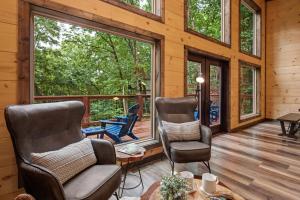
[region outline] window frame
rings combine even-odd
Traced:
[[[100,0],[107,3],[118,7],[129,11],[147,18],[163,23],[165,22],[165,0],[152,0],[154,12],[148,12],[144,10],[130,4],[124,2],[120,0]],[[159,3],[156,2],[160,1],[159,2]],[[159,6],[159,7],[157,6],[158,4]]]
[[[239,0],[239,5],[238,10],[239,16],[238,30],[239,40],[239,52],[256,58],[261,59],[262,38],[262,21],[261,8],[252,0]],[[241,9],[240,11],[241,5],[243,5],[249,9],[254,15],[253,26],[253,42],[252,40],[253,47],[253,51],[252,53],[242,50],[241,45]]]
[[[259,118],[261,115],[261,66],[251,63],[245,61],[239,60],[239,72],[238,78],[239,76],[238,84],[239,90],[238,101],[239,107],[238,105],[239,111],[239,121],[240,123],[251,120],[257,118]],[[255,83],[253,95],[253,99],[255,100],[253,104],[253,112],[249,114],[243,115],[241,113],[241,105],[240,103],[242,94],[241,93],[241,89],[240,85],[241,81],[241,71],[242,65],[246,65],[255,71],[254,75],[253,73],[254,79],[254,83]]]
[[[22,77],[19,83],[19,90],[18,103],[23,104],[27,104],[32,102],[33,92],[32,88],[33,78],[33,58],[34,52],[33,48],[34,32],[33,18],[36,14],[69,23],[78,25],[83,27],[106,32],[147,42],[153,43],[152,54],[152,73],[152,89],[151,93],[152,97],[151,104],[152,108],[151,127],[151,138],[139,141],[142,146],[146,146],[155,147],[159,142],[159,137],[156,124],[157,124],[156,117],[156,111],[154,103],[155,96],[160,96],[164,94],[163,87],[163,74],[164,64],[163,60],[164,56],[164,36],[148,31],[137,29],[136,27],[132,27],[128,25],[125,26],[114,23],[110,20],[106,19],[98,19],[92,16],[91,19],[87,18],[85,14],[81,11],[75,12],[78,10],[67,10],[64,8],[59,9],[55,5],[54,9],[51,5],[43,5],[43,7],[23,1],[20,2],[19,13],[22,22],[19,28],[19,33],[18,37],[19,43],[19,51],[20,61],[18,67],[18,76]],[[98,21],[92,19],[94,19],[100,20]]]
[[[188,27],[188,19],[189,13],[188,6],[189,0],[184,0],[184,31],[194,35],[205,39],[215,43],[219,44],[228,48],[231,48],[231,22],[232,4],[231,6],[232,0],[227,1],[226,0],[227,4],[225,7],[225,0],[220,0],[221,2],[221,9],[222,13],[221,14],[221,40],[216,39],[194,30]]]

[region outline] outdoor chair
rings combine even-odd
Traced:
[[[128,111],[128,115],[123,117],[116,117],[116,121],[108,120],[100,120],[101,126],[101,128],[105,130],[101,136],[99,137],[103,138],[104,134],[111,138],[112,139],[117,143],[122,143],[122,141],[121,137],[126,136],[126,135],[136,140],[140,139],[138,137],[134,135],[133,130],[135,124],[138,119],[138,115],[137,114],[140,108],[139,104],[135,104],[134,106],[130,107]]]

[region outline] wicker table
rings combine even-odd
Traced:
[[[142,195],[141,200],[160,200],[160,182],[155,182],[155,183],[151,185],[147,191]],[[207,195],[203,192],[200,189],[201,183],[201,179],[196,179],[195,177],[194,182],[196,190],[195,191],[190,193],[188,196],[187,200],[209,200],[208,195]],[[230,194],[234,197],[234,200],[245,200],[244,198],[237,194],[233,192],[223,184],[221,183],[220,182],[217,186],[217,193],[219,192],[223,193]]]

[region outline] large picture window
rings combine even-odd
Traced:
[[[259,106],[260,94],[260,72],[259,67],[247,63],[241,62],[240,63],[240,78],[239,82],[240,92],[240,120],[243,120],[254,117],[258,115],[259,115],[260,110]]]
[[[230,0],[186,0],[186,26],[187,31],[196,34],[200,36],[204,36],[211,39],[229,44],[230,42]]]
[[[253,55],[260,56],[260,31],[261,27],[260,20],[260,11],[258,6],[251,1],[242,0],[240,4],[240,50],[245,53]]]
[[[33,50],[32,55],[31,96],[33,103],[72,100],[80,100],[85,104],[86,110],[82,126],[100,125],[99,120],[121,121],[123,123],[132,123],[133,130],[131,134],[111,133],[118,135],[120,141],[117,141],[115,136],[105,134],[104,138],[116,143],[130,141],[134,139],[139,141],[153,138],[155,133],[154,122],[154,113],[153,100],[159,92],[159,76],[155,75],[159,73],[159,65],[157,60],[159,56],[159,49],[156,40],[145,37],[138,38],[121,33],[111,31],[89,25],[85,26],[83,22],[78,23],[68,20],[67,22],[60,18],[41,14],[37,12],[33,16],[33,37],[32,42]],[[130,117],[133,111],[138,117],[133,124]],[[138,104],[139,106],[138,110],[131,111],[130,108]],[[106,127],[115,125],[107,123]]]

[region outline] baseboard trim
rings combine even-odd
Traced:
[[[266,121],[266,119],[264,118],[244,125],[231,129],[229,132],[237,132],[242,130],[243,129],[253,126],[262,122]]]

